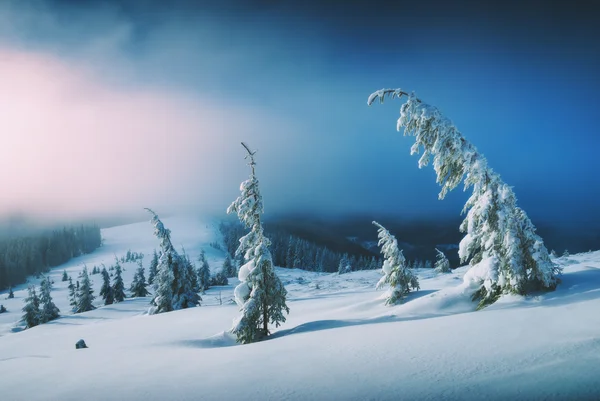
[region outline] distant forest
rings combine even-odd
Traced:
[[[49,269],[64,263],[74,257],[92,252],[101,245],[101,238],[100,229],[97,225],[83,226],[59,229],[49,232],[13,238],[5,238],[0,241],[0,290],[25,282],[27,276],[34,275],[49,271]]]
[[[380,269],[383,261],[365,249],[361,249],[361,253],[355,254],[333,251],[327,247],[291,234],[285,230],[277,229],[269,229],[265,226],[265,233],[271,242],[270,248],[274,264],[279,267],[300,268],[311,271],[324,272],[337,272],[342,262],[344,267],[350,266],[352,270]],[[239,239],[249,231],[238,223],[222,222],[220,226],[227,252],[233,256],[239,244]],[[241,261],[241,257],[237,256],[236,260]]]

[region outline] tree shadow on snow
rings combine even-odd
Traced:
[[[304,323],[290,329],[286,329],[277,331],[262,341],[267,341],[294,334],[362,325],[408,321],[426,319],[444,316],[443,314],[427,314],[429,315],[411,316],[400,317],[395,315],[390,315],[367,319],[327,320],[322,320]],[[235,336],[228,332],[224,331],[208,338],[178,341],[170,344],[173,345],[194,348],[218,348],[236,346],[242,344],[237,343]],[[406,299],[404,303],[430,294],[436,292],[436,290],[424,290],[411,293]]]
[[[45,324],[52,325],[81,325],[86,323],[78,321],[85,320],[109,320],[109,318],[98,316],[83,316],[79,314],[74,314],[72,315],[59,316],[60,318],[51,321]]]
[[[345,327],[374,324],[419,320],[445,316],[442,314],[425,314],[417,316],[405,316],[389,315],[366,319],[338,319],[321,320],[304,323],[290,329],[279,330],[267,338],[273,339],[293,334],[333,329]],[[438,290],[421,290],[409,294],[402,304],[405,304],[411,301],[436,292]],[[385,302],[382,298],[381,302]]]
[[[320,320],[301,324],[293,328],[289,329],[280,330],[269,336],[267,340],[274,339],[294,334],[327,330],[346,327],[386,323],[393,323],[398,322],[420,320],[444,316],[445,315],[434,314],[429,315],[411,316],[402,317],[391,315],[368,319],[358,319],[336,320],[332,319],[328,320]]]

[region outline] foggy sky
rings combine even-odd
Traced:
[[[437,201],[438,188],[431,167],[419,171],[416,157],[408,155],[412,140],[395,131],[400,101],[366,107],[367,95],[383,87],[402,87],[441,109],[488,159],[490,164],[515,191],[522,207],[534,218],[600,222],[596,199],[600,196],[600,183],[595,173],[599,146],[597,123],[600,53],[596,38],[600,36],[591,11],[573,2],[563,8],[549,2],[503,2],[495,7],[474,2],[400,2],[388,7],[384,2],[170,1],[5,1],[0,3],[0,154],[1,210],[68,216],[134,212],[146,207],[167,212],[183,210],[222,214],[249,173],[240,140],[257,150],[257,169],[267,213],[307,211],[322,214],[354,212],[393,213],[406,217],[458,215],[467,196],[459,187],[444,201]]]

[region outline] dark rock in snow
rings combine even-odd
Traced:
[[[84,340],[82,339],[81,339],[75,344],[76,349],[87,348],[88,348]]]

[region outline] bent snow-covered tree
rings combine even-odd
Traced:
[[[286,304],[287,291],[275,273],[271,254],[269,250],[270,241],[264,235],[260,216],[263,212],[263,203],[259,188],[259,182],[255,174],[255,168],[254,153],[243,142],[242,144],[248,153],[246,157],[250,159],[251,174],[249,178],[240,185],[241,195],[227,208],[227,213],[237,213],[240,220],[251,231],[241,238],[239,247],[236,251],[236,255],[242,254],[246,263],[240,267],[238,275],[240,283],[234,290],[236,303],[241,307],[241,316],[234,320],[234,324],[231,332],[236,335],[238,342],[248,343],[260,340],[269,334],[268,323],[278,326],[286,320],[283,312],[289,313],[289,309]]]
[[[377,284],[378,289],[388,284],[390,288],[386,294],[386,305],[393,305],[401,301],[412,289],[417,290],[419,289],[418,279],[406,265],[406,261],[401,250],[398,248],[398,244],[396,239],[390,232],[377,222],[373,220],[373,224],[378,227],[378,236],[379,240],[378,245],[381,246],[381,251],[384,257],[382,271],[384,275]]]
[[[401,107],[396,130],[404,129],[404,135],[415,136],[415,142],[411,149],[411,154],[423,152],[418,163],[420,169],[432,160],[438,183],[442,188],[438,198],[442,199],[464,180],[465,190],[472,187],[474,191],[462,210],[466,217],[460,227],[465,236],[459,245],[459,255],[462,262],[469,261],[472,267],[465,276],[465,281],[474,287],[473,299],[480,301],[478,309],[496,301],[502,293],[526,294],[538,290],[553,290],[559,281],[560,267],[552,262],[542,239],[535,233],[536,229],[524,211],[516,206],[516,197],[512,189],[488,166],[486,158],[469,142],[462,135],[451,121],[442,115],[438,109],[423,102],[414,95],[398,89],[382,89],[371,94],[368,99],[369,106],[378,99],[382,102],[386,96],[400,98],[405,95],[407,100]]]

